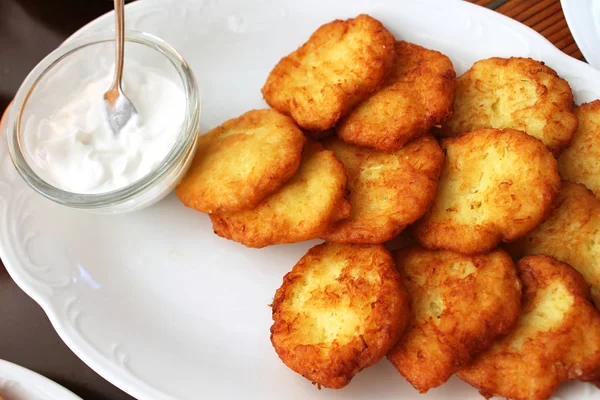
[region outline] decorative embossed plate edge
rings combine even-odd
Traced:
[[[28,256],[26,248],[33,236],[25,232],[19,237],[18,230],[29,223],[28,200],[34,194],[20,182],[8,160],[6,145],[3,140],[0,144],[0,254],[10,274],[20,287],[42,306],[62,339],[80,358],[112,383],[140,399],[175,399],[167,384],[144,378],[144,372],[140,367],[132,368],[129,362],[132,354],[115,341],[102,341],[84,333],[79,326],[82,313],[93,316],[93,310],[85,310],[75,293],[70,291],[69,274],[55,274],[44,265]],[[433,37],[431,32],[396,27],[390,19],[383,18],[384,23],[407,38],[426,46],[431,45],[469,47],[470,40],[489,39],[492,48],[465,49],[465,54],[477,54],[477,59],[490,55],[508,56],[512,55],[527,56],[543,60],[555,69],[571,83],[578,103],[600,97],[600,74],[588,65],[563,54],[536,32],[508,18],[467,3],[444,0],[419,0],[412,3],[381,0],[367,6],[356,0],[344,2],[335,0],[322,7],[337,7],[341,18],[352,12],[373,10],[381,16],[386,9],[405,17],[404,22],[418,25],[425,17],[441,24],[454,24],[462,43],[444,43],[445,37]],[[306,14],[290,1],[277,2],[279,7],[266,8],[265,1],[260,1],[264,15],[254,15],[249,19],[234,13],[230,15],[217,15],[218,7],[244,8],[241,1],[208,0],[204,1],[144,0],[127,6],[129,27],[147,30],[157,29],[160,37],[161,23],[166,25],[170,18],[199,21],[197,30],[221,28],[241,35],[245,32],[266,27],[272,22],[270,18],[285,17],[290,12],[308,19]],[[190,26],[171,24],[163,33],[175,32],[185,50],[197,37],[183,28]],[[91,23],[73,36],[79,36],[99,30],[108,29],[112,16],[106,15]],[[469,63],[449,50],[447,52],[457,64],[458,73],[463,72]],[[303,3],[304,10],[316,10],[322,4],[315,0]],[[581,395],[590,398],[593,394],[589,385]],[[185,398],[198,398],[198,393],[186,393]],[[321,24],[329,18],[310,17]],[[503,45],[493,49],[494,44]],[[230,110],[234,115],[238,110]],[[253,397],[249,392],[245,397]],[[201,68],[196,73],[203,73]]]

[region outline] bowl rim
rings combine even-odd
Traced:
[[[94,194],[84,194],[67,191],[59,188],[43,180],[28,163],[22,150],[21,139],[21,126],[22,118],[28,100],[39,83],[53,67],[72,54],[87,47],[108,42],[114,42],[114,32],[104,32],[85,36],[77,39],[69,40],[41,60],[27,76],[19,88],[7,112],[6,132],[9,154],[13,164],[20,175],[30,187],[43,196],[57,203],[74,208],[85,209],[97,209],[108,208],[128,201],[150,190],[175,169],[182,157],[186,156],[194,145],[198,132],[200,116],[200,95],[196,79],[190,67],[181,55],[166,42],[154,35],[140,31],[128,30],[125,38],[126,42],[143,45],[161,53],[177,71],[183,85],[186,99],[185,120],[176,142],[160,164],[153,170],[135,182],[116,190]]]

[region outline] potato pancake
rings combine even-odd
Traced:
[[[591,294],[596,306],[600,308],[600,200],[596,199],[592,192],[582,185],[569,182],[564,182],[551,215],[548,219],[525,237],[510,247],[515,256],[543,254],[553,257],[560,261],[567,263],[579,272],[591,287]]]
[[[495,128],[500,129],[509,128],[521,130],[539,139],[556,155],[569,144],[577,128],[577,118],[573,112],[573,94],[567,81],[559,77],[557,73],[543,63],[529,58],[499,58],[495,57],[476,62],[470,70],[456,79],[456,91],[452,117],[443,124],[441,133],[446,136],[454,136],[482,128]]]
[[[252,209],[236,212],[211,214],[211,219],[215,233],[220,236],[236,241],[250,247],[260,248],[270,245],[299,242],[318,238],[322,236],[332,223],[347,217],[350,213],[350,204],[346,198],[347,194],[346,188],[347,176],[343,166],[331,151],[325,149],[318,143],[308,142],[305,147],[302,162],[296,174],[277,192]]]
[[[284,278],[282,286],[277,290],[272,307],[274,323],[271,328],[271,342],[282,361],[290,368],[316,384],[330,388],[340,388],[348,384],[355,374],[380,360],[397,342],[405,326],[409,311],[409,301],[400,276],[388,251],[382,245],[366,246],[325,243],[312,248]]]
[[[579,125],[577,130],[569,147],[562,152],[558,160],[559,170],[562,178],[564,179],[583,184],[593,192],[596,198],[600,199],[600,99],[589,103],[583,104],[576,108],[575,112],[579,120]]]
[[[302,150],[306,140],[302,132],[296,125],[292,119],[274,110],[268,109],[250,111],[237,118],[232,119],[202,136],[198,140],[197,151],[189,171],[177,188],[177,196],[187,206],[208,214],[224,211],[237,211],[254,207],[265,198],[277,190],[294,175],[301,161]]]
[[[560,180],[555,159],[547,148],[538,140],[520,131],[512,130],[481,129],[458,137],[442,140],[442,147],[446,152],[446,159],[440,179],[438,191],[433,207],[423,218],[416,223],[414,233],[423,246],[433,249],[445,249],[468,254],[482,253],[493,249],[502,241],[509,242],[525,235],[539,224],[550,214],[553,202],[560,188]]]
[[[399,151],[388,153],[347,144],[336,138],[332,138],[325,142],[324,146],[333,151],[343,164],[348,174],[349,199],[352,206],[350,217],[336,223],[323,235],[323,239],[338,243],[380,244],[390,240],[423,215],[430,207],[434,200],[444,159],[444,154],[436,141],[430,134],[411,142]]]
[[[462,366],[466,365],[478,353],[487,349],[498,336],[508,333],[515,325],[520,311],[521,287],[514,264],[509,255],[499,249],[485,255],[470,256],[448,251],[435,251],[412,247],[393,253],[396,263],[405,280],[405,284],[412,302],[412,313],[404,334],[395,348],[387,354],[388,359],[396,368],[419,392],[423,393],[444,383]]]
[[[335,20],[320,27],[305,44],[289,55],[281,59],[269,75],[261,93],[270,106],[293,118],[301,128],[311,131],[323,131],[331,128],[358,103],[368,97],[370,93],[377,89],[391,69],[395,60],[394,37],[378,20],[363,14],[355,18],[346,20]]]
[[[448,118],[451,114],[454,97],[456,75],[450,59],[442,53],[424,48],[415,44],[399,41],[395,46],[397,56],[395,65],[380,89],[359,105],[335,127],[338,135],[344,142],[390,152],[397,151],[412,139],[424,135],[434,126]]]
[[[523,307],[515,330],[497,342],[487,351],[478,356],[472,364],[456,373],[460,378],[478,389],[486,397],[498,396],[518,400],[548,400],[563,381],[571,380],[597,380],[600,376],[600,315],[590,303],[587,285],[580,275],[568,265],[547,256],[538,255],[524,258],[518,262],[517,266],[524,289]]]

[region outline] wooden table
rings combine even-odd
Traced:
[[[59,338],[42,309],[15,284],[6,271],[0,259],[0,358],[13,362],[42,374],[64,386],[86,400],[129,400],[134,399],[111,384],[85,365]],[[112,0],[0,0],[0,115],[8,105],[20,84],[27,74],[41,59],[55,48],[69,35],[93,19],[111,10]]]
[[[585,61],[582,54],[574,40],[566,22],[565,17],[562,11],[560,0],[468,0],[468,1],[494,10],[518,21],[534,29],[540,33],[561,50],[572,57]]]
[[[9,276],[0,259],[0,359],[8,360],[38,372],[66,387],[87,400],[111,400],[132,399],[91,370],[70,351],[57,335],[40,307],[22,291],[18,287]],[[57,46],[69,35],[87,22],[111,9],[111,0],[0,0],[0,111],[5,109],[13,97],[20,83],[39,60]],[[491,8],[535,28],[566,53],[576,58],[583,59],[567,27],[559,0],[469,0],[474,3]]]

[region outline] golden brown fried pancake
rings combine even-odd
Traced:
[[[600,200],[600,99],[589,103],[584,104],[576,108],[575,112],[579,120],[579,125],[577,130],[569,147],[563,151],[558,161],[559,169],[562,178],[575,182],[585,184]]]
[[[542,224],[512,246],[511,250],[515,256],[543,254],[551,256],[570,265],[580,273],[591,287],[591,294],[596,306],[600,308],[600,201],[596,199],[592,193],[582,185],[564,181],[562,187],[555,204],[555,208],[549,218]]]
[[[380,85],[393,66],[395,57],[393,36],[380,22],[365,14],[345,21],[336,20],[320,27],[304,45],[280,61],[271,72],[262,90],[263,96],[270,106],[292,117],[302,128],[312,131],[323,131],[331,128],[358,103],[363,100]]]
[[[305,137],[292,119],[274,110],[252,110],[237,118],[228,121],[199,138],[197,152],[189,171],[177,188],[177,194],[182,202],[187,206],[208,214],[218,211],[236,211],[251,208],[278,189],[293,176],[300,163]]]
[[[482,128],[511,128],[521,130],[539,139],[555,154],[568,145],[577,127],[577,119],[573,112],[573,96],[568,82],[558,76],[556,72],[539,61],[523,58],[491,58],[476,62],[469,71],[456,79],[456,92],[452,117],[443,124],[442,134],[446,136],[454,136]]]
[[[546,256],[531,256],[520,260],[517,266],[524,288],[524,298],[521,316],[514,331],[494,344],[491,349],[478,356],[472,364],[457,373],[460,378],[478,389],[486,397],[497,396],[520,400],[545,400],[550,398],[561,382],[569,380],[598,380],[600,369],[600,316],[590,303],[587,286],[581,276],[569,266]]]
[[[343,166],[331,151],[326,150],[319,144],[309,141],[305,147],[302,162],[296,174],[276,193],[266,199],[253,209],[228,213],[213,213],[211,217],[215,233],[222,237],[236,241],[250,247],[258,248],[276,244],[291,243],[314,239],[322,236],[332,223],[350,215],[350,203],[345,199],[347,177]]]
[[[471,256],[445,251],[435,251],[412,247],[394,253],[395,261],[404,279],[407,290],[412,301],[412,314],[404,334],[396,346],[387,356],[395,367],[419,392],[423,393],[444,383],[462,366],[466,365],[475,355],[488,348],[497,337],[507,333],[514,327],[520,312],[521,288],[514,264],[508,254],[501,250],[496,250],[486,255]]]
[[[407,226],[422,216],[430,207],[434,199],[441,170],[444,160],[444,154],[436,141],[430,134],[421,138],[416,139],[397,152],[387,153],[347,144],[336,138],[332,138],[325,142],[325,147],[333,151],[344,165],[348,174],[348,184],[352,209],[350,217],[334,224],[322,237],[326,240],[338,243],[351,243],[374,244],[384,243],[400,233]]]
[[[409,311],[408,297],[390,254],[382,245],[370,246],[344,245],[325,243],[312,248],[283,279],[283,284],[276,292],[273,304],[273,325],[271,329],[271,342],[282,361],[290,368],[315,383],[330,388],[340,388],[348,384],[355,374],[380,360],[395,345],[405,326]]]
[[[446,139],[441,143],[446,152],[446,158],[433,207],[415,226],[414,233],[421,244],[430,249],[442,248],[468,254],[490,251],[502,241],[512,241],[523,236],[543,221],[550,213],[553,201],[561,187],[555,159],[540,141],[520,131],[512,130],[481,129],[455,138]]]
[[[373,148],[384,151],[396,151],[409,141],[426,133],[435,125],[443,121],[450,116],[454,97],[454,83],[456,75],[451,62],[445,55],[408,42],[398,41],[395,46],[397,56],[395,65],[380,89],[355,108],[336,128],[338,136],[347,143]]]

